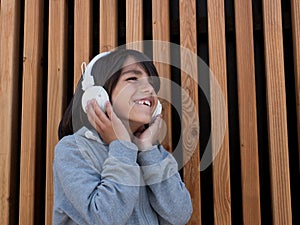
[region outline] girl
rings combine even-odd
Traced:
[[[119,49],[91,61],[89,65],[96,85],[102,85],[110,97],[104,112],[94,100],[89,101],[86,107],[82,108],[82,77],[79,82],[74,96],[64,115],[59,127],[59,136],[60,140],[56,147],[53,167],[54,175],[54,197],[53,224],[105,225],[120,224],[142,225],[173,224],[186,224],[191,216],[192,210],[190,195],[180,177],[175,159],[158,143],[161,137],[162,123],[161,114],[153,118],[158,102],[157,93],[160,87],[157,71],[151,61],[143,54],[134,50]]]

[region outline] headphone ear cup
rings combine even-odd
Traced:
[[[162,106],[159,100],[158,99],[157,105],[154,112],[153,111],[152,119],[150,123],[154,122],[154,121],[157,116],[158,115],[162,113]]]
[[[104,112],[106,112],[106,102],[110,101],[109,100],[109,97],[105,89],[101,86],[91,86],[93,87],[89,87],[83,94],[82,99],[82,107],[85,113],[86,113],[86,107],[89,100],[95,99],[102,110]]]

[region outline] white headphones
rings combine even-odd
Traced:
[[[83,75],[82,88],[84,92],[83,96],[82,97],[82,107],[85,113],[86,111],[86,107],[89,100],[95,99],[99,105],[101,109],[105,112],[106,111],[105,106],[106,102],[109,101],[109,97],[105,89],[101,86],[94,86],[94,79],[91,73],[92,69],[93,66],[96,61],[102,57],[107,55],[111,52],[103,52],[94,57],[86,67],[84,71],[83,65],[84,66],[86,66],[85,62],[82,63],[81,67]]]
[[[82,63],[81,68],[83,76],[82,86],[82,90],[84,91],[82,98],[82,107],[85,113],[86,113],[86,109],[87,103],[89,100],[95,99],[103,111],[106,112],[106,110],[105,106],[107,101],[109,101],[109,97],[105,89],[101,86],[94,86],[95,84],[93,76],[91,73],[94,63],[99,59],[111,53],[109,52],[102,52],[93,58],[87,66],[85,62]],[[154,121],[157,115],[161,114],[162,110],[162,106],[159,100],[158,99],[157,105],[154,112],[153,111],[152,119],[150,123]]]

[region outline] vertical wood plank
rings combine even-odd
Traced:
[[[209,57],[209,66],[219,84],[225,98],[226,110],[228,109],[227,98],[227,87],[226,56],[225,24],[225,19],[224,0],[212,0],[207,2],[208,14]],[[231,218],[231,205],[230,182],[230,170],[229,147],[228,124],[228,112],[226,111],[226,130],[222,146],[213,162],[213,182],[214,204],[214,225],[228,225],[232,223]],[[211,112],[218,112],[218,105],[214,105],[214,100],[211,98]],[[212,130],[216,130],[218,126],[212,119]],[[215,134],[212,132],[212,143],[214,143]]]
[[[259,174],[258,149],[256,106],[255,81],[254,52],[252,6],[252,0],[235,0],[235,13],[236,35],[237,70],[238,85],[239,119],[240,144],[241,158],[242,189],[243,219],[245,225],[261,224],[260,205]]]
[[[103,52],[111,50],[117,47],[118,43],[118,32],[117,28],[118,22],[118,4],[117,0],[101,0],[100,3],[100,52]]]
[[[37,177],[36,175],[38,171],[36,170],[37,156],[42,149],[41,146],[41,124],[42,89],[42,78],[43,74],[42,65],[43,35],[43,14],[44,10],[43,1],[35,0],[25,1],[24,26],[24,41],[23,64],[23,78],[22,101],[21,143],[20,184],[20,203],[19,224],[26,225],[34,224],[35,204],[35,196],[39,190],[35,190]]]
[[[66,67],[67,45],[67,6],[66,1],[59,1],[49,0],[49,18],[48,63],[48,83],[47,106],[47,128],[46,157],[46,195],[45,218],[45,225],[51,225],[52,223],[53,195],[54,195],[53,184],[52,162],[54,157],[54,148],[58,141],[58,137],[57,132],[59,123],[63,114],[63,110],[66,103],[66,92],[65,94],[66,86],[66,78],[67,74]]]
[[[263,19],[264,35],[265,57],[266,80],[267,90],[267,103],[269,143],[270,166],[271,184],[272,207],[273,221],[274,225],[279,225],[283,224],[290,225],[292,224],[292,220],[289,166],[288,144],[287,127],[286,102],[284,69],[283,46],[282,26],[281,7],[281,0],[263,0]]]
[[[139,42],[143,40],[143,0],[129,0],[131,1],[126,1],[126,38],[127,48],[134,49],[139,51],[143,51],[143,46],[141,42]]]
[[[183,178],[188,189],[191,195],[193,207],[193,214],[188,224],[201,224],[201,210],[200,187],[200,173],[199,166],[200,162],[199,141],[194,152],[190,152],[190,140],[195,138],[199,140],[199,136],[194,136],[191,129],[188,124],[192,124],[199,125],[199,119],[192,116],[195,113],[198,115],[198,84],[194,82],[198,80],[197,59],[190,54],[192,53],[197,54],[196,21],[196,0],[181,0],[179,8],[180,10],[180,45],[187,50],[181,49],[181,67],[182,71],[189,71],[181,73],[181,83],[183,91],[186,91],[196,108],[196,112],[190,112],[191,108],[189,103],[186,98],[182,95],[182,133],[184,158],[188,155],[192,155],[188,162],[184,159],[185,165],[183,171]],[[197,131],[195,135],[200,135]]]
[[[298,140],[299,161],[300,163],[300,1],[296,0],[291,0],[291,9],[292,21],[293,39],[293,43],[294,49],[293,47],[294,57],[295,85],[297,112],[297,120]],[[299,169],[300,171],[300,166]]]
[[[162,80],[162,84],[164,84],[164,81],[171,81],[170,58],[170,45],[166,44],[170,42],[170,34],[169,1],[153,0],[152,3],[152,13],[153,35],[153,60],[155,65]],[[163,118],[167,125],[167,131],[166,136],[162,144],[167,150],[172,151],[172,128],[171,123],[172,119],[171,112],[171,106],[170,102],[171,98],[171,86],[162,85],[158,96],[162,96],[161,101],[163,108]],[[160,63],[164,61],[166,63]]]
[[[74,3],[74,92],[78,82],[81,76],[81,66],[82,62],[89,63],[91,56],[91,18],[92,20],[91,11],[91,0],[75,0]]]
[[[18,141],[19,143],[19,122],[18,113],[19,109],[18,104],[19,84],[19,53],[20,3],[19,1],[1,0],[0,3],[1,10],[0,17],[0,105],[2,106],[0,109],[0,123],[2,128],[0,130],[0,141],[1,145],[0,152],[0,182],[1,186],[0,191],[0,220],[2,225],[17,224],[18,212],[18,180],[17,171],[18,165],[17,154],[19,150]]]

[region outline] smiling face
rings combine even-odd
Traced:
[[[130,126],[131,131],[134,132],[142,126],[149,123],[151,121],[152,115],[157,105],[157,96],[155,92],[153,87],[149,81],[149,76],[143,69],[140,64],[136,63],[136,60],[132,57],[128,57],[125,61],[122,69],[121,74],[117,83],[111,94],[111,99],[114,110],[118,117],[122,120],[124,124]]]

